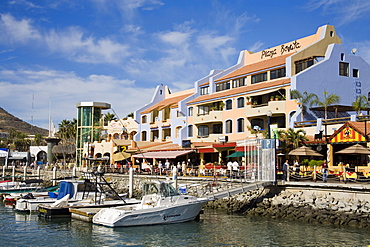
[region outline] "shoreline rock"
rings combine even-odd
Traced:
[[[207,204],[206,208],[223,209],[230,213],[241,213],[253,216],[269,217],[275,219],[297,220],[312,223],[342,226],[350,226],[362,228],[366,228],[370,227],[370,220],[369,216],[370,210],[370,203],[366,200],[337,198],[332,196],[330,192],[322,194],[310,194],[303,191],[282,191],[275,195],[267,188],[250,191],[227,198],[218,199]]]

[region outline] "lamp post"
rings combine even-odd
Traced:
[[[267,127],[268,127],[267,131],[267,135],[268,139],[271,139],[270,128],[271,122],[271,118],[272,114],[271,110],[268,110],[266,114],[268,118]]]

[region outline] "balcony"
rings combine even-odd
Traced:
[[[218,138],[225,135],[226,134],[210,134],[206,136],[196,136],[197,139],[202,141],[203,142],[218,142]]]
[[[268,101],[267,103],[252,105],[247,105],[246,108],[246,113],[247,117],[254,117],[258,116],[265,115],[268,110],[270,110],[274,113],[272,114],[279,114],[277,113],[285,114],[286,112],[286,101],[284,100],[280,100],[278,101]]]
[[[198,115],[194,117],[194,124],[207,123],[215,122],[219,122],[222,121],[222,116],[223,111],[214,110],[210,110],[208,114],[203,114],[205,115],[196,114]]]

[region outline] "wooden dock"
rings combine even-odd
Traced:
[[[95,214],[100,211],[103,207],[96,207],[94,208],[70,208],[69,211],[71,213],[71,217],[74,219],[75,219],[87,222],[92,222],[92,219]]]

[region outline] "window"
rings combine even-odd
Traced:
[[[232,133],[232,120],[227,120],[226,123],[226,134]]]
[[[313,64],[314,66],[314,58],[310,58],[308,59],[307,59],[295,62],[296,73],[298,73],[312,66]]]
[[[188,116],[193,116],[193,107],[189,107],[188,110]]]
[[[244,76],[243,78],[239,78],[234,80],[232,80],[232,84],[233,88],[242,87],[240,86],[245,86],[245,79],[246,79]]]
[[[142,117],[142,124],[148,123],[147,122],[147,116],[145,115],[143,116]]]
[[[206,87],[201,87],[200,90],[200,95],[208,95],[209,93],[209,86],[204,86]]]
[[[265,73],[255,74],[257,75],[252,75],[252,80],[251,82],[252,84],[264,81],[268,80],[267,79],[267,72],[263,72]]]
[[[177,126],[179,127],[176,127],[175,132],[175,138],[179,138],[180,131],[182,127],[181,126]]]
[[[271,81],[273,79],[282,78],[280,77],[285,77],[286,75],[286,68],[284,68],[286,67],[270,71],[270,77]]]
[[[230,89],[230,81],[226,81],[228,82],[224,82],[222,83],[216,84],[216,92],[225,90]]]
[[[144,130],[141,134],[141,141],[146,141],[147,139],[147,132],[145,131]]]
[[[321,56],[316,56],[318,57],[313,57],[302,60],[296,61],[295,64],[295,72],[296,74],[304,70],[321,61],[325,58]]]
[[[251,127],[254,129],[255,126],[259,126],[260,129],[263,129],[264,125],[264,123],[263,119],[255,118],[257,119],[252,119],[251,122]]]
[[[209,135],[209,127],[205,125],[200,125],[198,128],[198,136],[201,137],[205,137]]]
[[[214,124],[212,127],[212,133],[215,134],[222,134],[222,123],[218,124]]]
[[[201,115],[205,115],[209,114],[209,106],[207,105],[200,105],[202,106],[198,106],[198,114]]]
[[[358,78],[359,76],[359,70],[357,69],[353,69],[353,77],[354,77]]]
[[[342,76],[349,76],[349,63],[341,62],[339,62],[339,75]]]
[[[341,53],[341,61],[344,61],[345,57],[344,53]]]
[[[244,118],[241,118],[237,120],[237,132],[239,133],[244,132]]]
[[[188,137],[193,137],[193,125],[189,125],[188,128]]]
[[[245,105],[245,101],[244,97],[239,97],[237,100],[237,108],[243,108]]]
[[[231,110],[232,108],[232,100],[230,99],[228,100],[226,100],[226,110]]]

